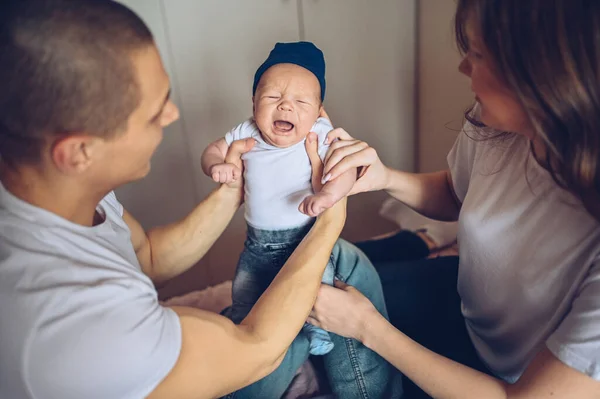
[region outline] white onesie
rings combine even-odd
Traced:
[[[304,140],[292,146],[285,148],[279,148],[266,143],[253,119],[249,119],[236,127],[225,135],[225,140],[229,146],[234,141],[253,137],[257,142],[252,150],[242,156],[244,165],[245,207],[245,217],[248,224],[255,228],[265,230],[284,230],[302,226],[310,221],[312,217],[302,214],[298,209],[299,205],[305,198],[313,193],[311,182],[311,165],[305,149]],[[320,156],[323,160],[329,147],[324,142],[328,133],[334,128],[326,118],[318,118],[310,131],[317,133],[318,137],[318,151]]]

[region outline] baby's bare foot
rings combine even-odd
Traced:
[[[336,200],[335,196],[333,194],[321,191],[322,192],[306,197],[300,205],[299,207],[299,211],[309,216],[313,217],[317,216],[327,209],[331,207],[335,204]]]

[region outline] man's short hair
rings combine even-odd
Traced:
[[[142,20],[128,8],[112,0],[1,0],[0,8],[0,157],[6,164],[38,163],[43,148],[57,138],[70,134],[79,133],[108,137],[126,129],[127,120],[140,103],[140,91],[132,61],[132,53],[153,44],[152,34]]]

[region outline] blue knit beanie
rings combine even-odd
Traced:
[[[293,42],[291,43],[277,43],[270,53],[268,57],[255,73],[252,95],[255,94],[259,81],[266,70],[275,65],[285,63],[295,64],[304,68],[312,72],[317,78],[321,87],[321,102],[325,97],[326,84],[325,77],[325,61],[322,51],[310,42]]]

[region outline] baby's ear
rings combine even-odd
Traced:
[[[331,124],[331,119],[328,115],[322,103],[319,110],[319,117],[323,117],[329,120]]]

